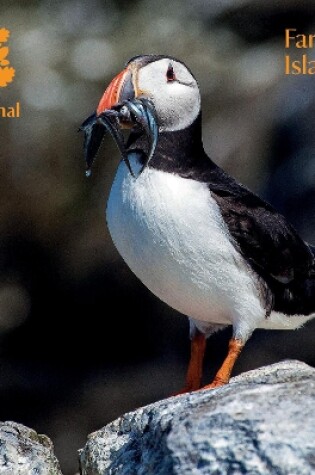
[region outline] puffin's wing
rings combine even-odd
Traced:
[[[224,220],[239,250],[252,267],[267,281],[273,280],[286,285],[299,278],[306,279],[314,266],[314,256],[310,248],[299,236],[295,230],[282,215],[278,213],[266,202],[242,186],[237,184],[233,179],[229,179],[225,176],[224,181],[217,180],[215,184],[209,184],[210,189],[220,208]]]

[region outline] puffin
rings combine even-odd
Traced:
[[[82,123],[81,129],[84,133],[84,149],[88,176],[105,134],[109,132],[117,144],[121,157],[108,199],[106,210],[106,221],[113,243],[130,269],[154,295],[180,313],[188,317],[190,325],[191,353],[186,376],[186,382],[179,394],[201,389],[212,389],[228,383],[235,363],[248,339],[256,328],[263,329],[289,330],[299,328],[315,316],[315,248],[302,240],[292,225],[269,204],[238,182],[210,159],[203,148],[201,101],[198,83],[192,72],[182,61],[166,55],[141,55],[132,58],[107,87],[94,113]],[[225,358],[212,383],[202,386],[202,372],[206,341],[210,335],[227,326],[232,326],[233,331]]]

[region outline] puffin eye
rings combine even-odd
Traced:
[[[170,63],[167,70],[166,74],[167,82],[171,82],[175,80],[176,79],[174,70],[172,64]]]

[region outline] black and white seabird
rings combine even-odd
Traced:
[[[236,181],[212,161],[204,151],[202,139],[201,103],[198,85],[191,71],[180,61],[168,56],[142,55],[131,59],[121,73],[113,79],[103,95],[95,113],[82,124],[85,135],[85,150],[88,173],[106,130],[113,134],[122,155],[107,204],[106,219],[113,242],[129,267],[150,291],[171,307],[190,318],[191,354],[184,392],[201,388],[202,367],[206,338],[219,329],[232,324],[233,332],[227,356],[212,383],[204,387],[211,388],[228,383],[234,364],[244,345],[256,328],[271,329],[296,329],[315,316],[315,248],[304,242],[290,224],[268,204]],[[126,144],[120,128],[130,128],[130,135]]]

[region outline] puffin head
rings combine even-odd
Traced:
[[[173,58],[165,56],[147,55],[135,57],[129,60],[125,69],[114,78],[106,90],[97,108],[97,114],[103,113],[106,109],[110,109],[125,100],[130,100],[136,98],[146,98],[150,100],[154,106],[156,113],[160,131],[173,131],[183,129],[190,125],[198,115],[200,110],[200,95],[197,81],[187,67],[181,62]]]
[[[150,143],[149,161],[153,154],[160,132],[171,132],[185,129],[193,123],[200,113],[200,95],[197,81],[185,64],[175,58],[159,55],[141,55],[130,59],[126,66],[110,83],[106,89],[98,105],[95,113],[82,124],[81,129],[85,131],[85,151],[88,170],[90,168],[101,142],[106,129],[114,136],[123,158],[127,161],[123,137],[121,128],[142,128],[147,135]]]

